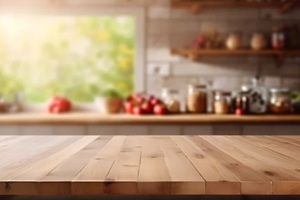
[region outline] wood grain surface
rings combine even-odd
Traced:
[[[185,114],[171,115],[159,116],[153,115],[137,116],[122,114],[102,115],[98,113],[71,113],[59,114],[37,113],[20,113],[18,114],[8,114],[0,115],[0,125],[5,124],[23,124],[27,125],[36,124],[47,124],[51,125],[56,124],[113,124],[111,125],[120,124],[134,124],[138,125],[143,124],[149,125],[150,124],[219,124],[229,123],[246,124],[255,123],[253,124],[275,123],[279,123],[300,124],[300,115],[252,115],[238,116],[229,114],[229,115],[201,114]]]
[[[0,195],[101,195],[105,194],[128,195],[143,195],[147,194],[158,195],[282,195],[300,195],[300,136],[157,136],[152,136],[0,136]]]

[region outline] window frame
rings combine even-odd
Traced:
[[[24,6],[15,6],[17,7],[9,6],[1,6],[0,11],[3,14],[24,14],[51,15],[61,16],[80,15],[85,16],[89,15],[98,16],[119,16],[123,15],[132,16],[135,20],[136,24],[135,37],[135,52],[134,77],[134,92],[142,92],[146,91],[146,84],[145,73],[146,73],[145,60],[145,9],[142,7],[131,8],[127,7],[117,8],[113,6],[87,5],[88,6],[72,5],[66,5],[57,7],[48,5],[49,6],[34,6],[26,5]],[[84,107],[83,111],[84,110],[90,110],[92,102],[88,103],[76,103],[76,105],[80,107]],[[25,103],[25,110],[35,110],[42,105],[29,105]]]

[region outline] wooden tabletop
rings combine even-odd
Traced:
[[[0,136],[0,195],[43,195],[47,194],[64,195],[75,195],[130,194],[134,195],[141,194],[170,195],[185,194],[228,194],[232,195],[283,194],[300,194],[300,136],[162,136]]]
[[[152,115],[138,116],[134,116],[125,114],[103,115],[96,113],[73,113],[59,114],[37,113],[20,113],[16,114],[4,114],[0,115],[0,125],[3,124],[213,124],[226,123],[245,124],[254,123],[258,124],[263,123],[289,123],[300,124],[300,115],[249,115],[245,116],[227,115],[203,114],[186,114],[172,115],[158,116]]]

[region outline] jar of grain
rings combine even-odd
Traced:
[[[176,114],[180,113],[180,107],[179,92],[176,90],[172,90],[165,88],[162,90],[162,94],[161,96],[163,101],[166,106],[166,107],[171,114]]]
[[[187,112],[192,113],[206,113],[207,103],[207,93],[206,86],[204,85],[190,85],[188,86],[187,101]]]
[[[230,93],[222,91],[215,91],[214,100],[214,113],[217,114],[228,114],[230,111]]]

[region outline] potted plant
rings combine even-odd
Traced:
[[[117,90],[113,89],[109,89],[102,91],[98,97],[96,97],[96,101],[97,107],[98,107],[100,112],[104,114],[112,114],[119,113],[123,107],[123,100],[122,96]]]

